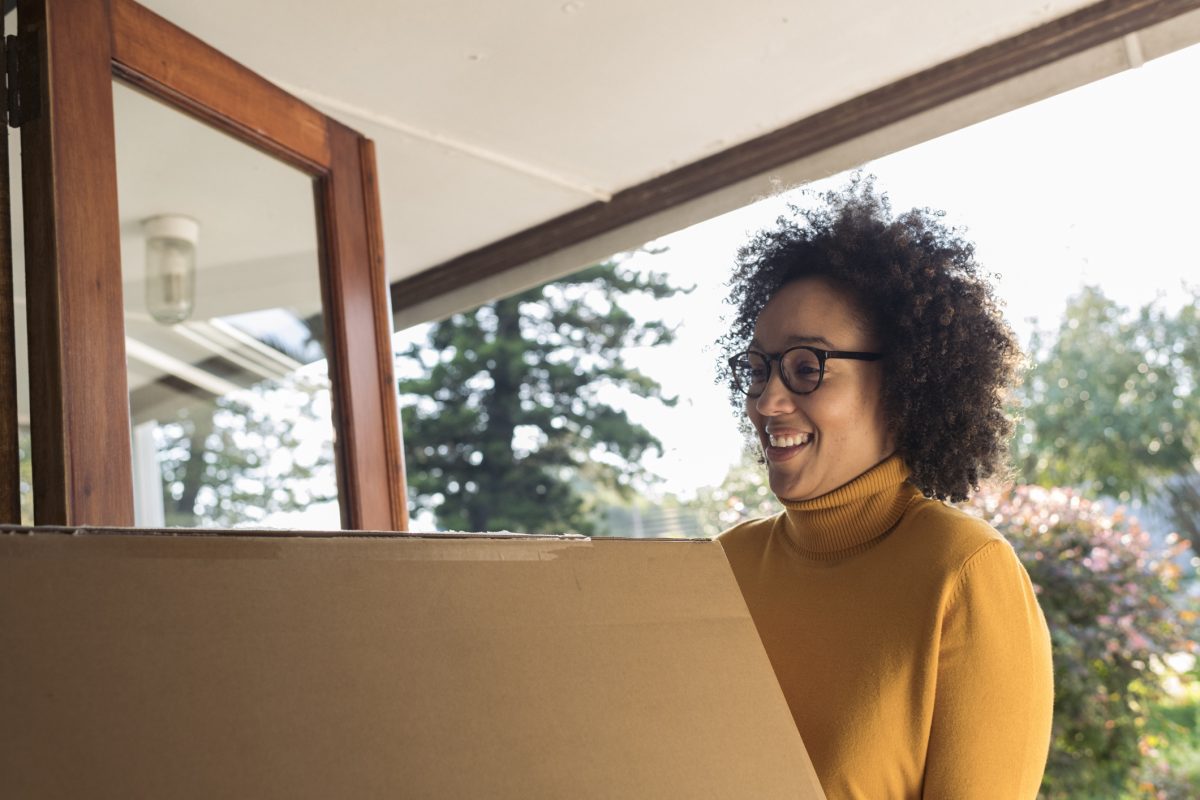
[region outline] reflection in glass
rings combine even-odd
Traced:
[[[13,301],[16,369],[17,373],[17,402],[20,520],[23,525],[34,525],[31,431],[27,337],[27,309],[24,278],[23,215],[21,180],[21,159],[20,136],[7,136],[12,255],[13,265]],[[16,11],[9,11],[4,17],[4,35],[16,35]]]
[[[311,178],[118,83],[113,86],[135,494],[135,520],[140,525],[337,529],[340,525],[334,464],[332,415]]]
[[[165,324],[179,323],[190,317],[194,306],[196,285],[195,276],[199,225],[194,219],[180,215],[161,215],[142,221],[142,228],[146,241],[145,264],[145,299],[147,309],[156,320]]]

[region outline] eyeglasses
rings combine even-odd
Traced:
[[[825,370],[825,364],[828,359],[847,359],[873,361],[884,357],[879,353],[823,350],[808,346],[796,346],[776,354],[766,354],[752,349],[731,358],[729,363],[735,388],[750,397],[758,397],[764,392],[770,380],[772,363],[777,361],[780,366],[780,374],[784,386],[794,393],[804,395],[816,391],[822,383]]]

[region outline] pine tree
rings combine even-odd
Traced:
[[[400,356],[398,375],[421,374],[399,379],[411,510],[433,512],[441,528],[477,531],[509,530],[532,533],[593,533],[594,523],[586,494],[588,485],[627,491],[636,479],[646,477],[639,460],[648,450],[662,450],[658,439],[613,404],[614,388],[671,405],[656,381],[621,362],[624,348],[668,344],[674,334],[662,321],[638,321],[621,303],[638,293],[661,300],[680,291],[659,275],[642,276],[609,262],[451,317],[430,327],[426,344],[413,346]]]

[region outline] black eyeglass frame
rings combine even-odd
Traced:
[[[859,351],[835,351],[825,350],[805,345],[799,345],[787,349],[779,353],[767,353],[756,350],[747,350],[729,358],[729,364],[735,388],[748,397],[759,397],[770,383],[774,362],[779,362],[779,373],[784,386],[795,395],[806,395],[815,392],[823,383],[826,361],[830,359],[845,359],[867,361],[875,361],[883,358],[885,354]],[[814,354],[818,361],[819,373],[816,385],[807,390],[797,390],[789,383],[786,372],[782,367],[783,359],[790,353],[798,350],[805,350]],[[767,375],[759,392],[751,392],[749,386],[743,386],[739,377],[738,360],[747,358],[752,354],[763,358],[767,366]]]

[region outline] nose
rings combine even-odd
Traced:
[[[767,384],[761,395],[753,399],[757,411],[764,416],[776,416],[793,412],[796,408],[795,395],[784,385],[778,369],[774,369],[771,374]]]

